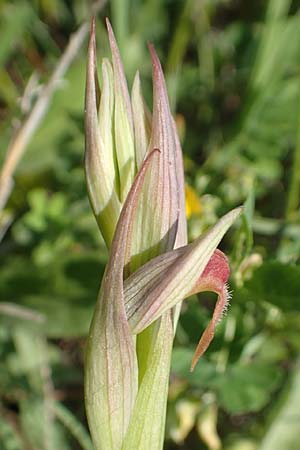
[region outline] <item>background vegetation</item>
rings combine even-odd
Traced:
[[[209,319],[215,300],[214,296],[203,294],[184,304],[175,344],[170,388],[165,449],[254,450],[300,450],[300,374],[299,370],[300,290],[300,6],[297,0],[113,0],[98,3],[98,59],[109,53],[103,18],[111,18],[123,56],[130,84],[136,68],[140,69],[144,84],[144,94],[151,105],[151,68],[146,42],[153,41],[164,66],[173,107],[183,144],[187,182],[187,209],[190,238],[200,233],[231,208],[245,202],[246,215],[222,243],[222,249],[230,255],[232,271],[230,284],[233,294],[231,309],[218,328],[213,344],[193,374],[189,373],[189,363],[198,338]],[[0,118],[1,143],[0,163],[4,164],[8,149],[16,151],[16,135],[26,151],[13,171],[14,187],[9,184],[7,174],[0,184],[3,206],[0,217],[0,450],[48,450],[91,449],[84,416],[82,368],[85,338],[107,256],[88,203],[83,170],[83,110],[86,54],[86,28],[82,29],[83,43],[72,57],[66,73],[49,86],[49,80],[67,48],[70,37],[89,17],[92,7],[90,2],[78,0],[1,0],[0,5]],[[40,98],[50,100],[49,109],[30,139],[17,131],[31,114]],[[3,200],[4,189],[9,201]]]

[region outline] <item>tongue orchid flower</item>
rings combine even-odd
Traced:
[[[233,210],[220,219],[208,232],[188,245],[187,241],[182,154],[175,124],[171,114],[162,68],[153,46],[149,45],[153,71],[153,106],[151,114],[143,98],[139,74],[136,73],[130,97],[117,44],[109,20],[107,27],[113,63],[105,58],[102,63],[102,82],[101,91],[98,83],[95,36],[95,24],[93,20],[88,53],[86,92],[86,114],[85,118],[86,138],[85,166],[87,185],[90,202],[100,230],[109,250],[109,258],[99,293],[87,343],[85,370],[85,397],[87,416],[95,450],[159,450],[163,448],[165,416],[172,346],[181,303],[192,294],[207,290],[218,293],[218,298],[212,319],[202,335],[192,362],[192,369],[213,338],[215,328],[228,304],[227,282],[229,275],[228,259],[217,247],[225,233],[240,214],[241,208]]]

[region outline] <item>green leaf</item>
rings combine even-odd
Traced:
[[[53,338],[87,336],[95,304],[95,298],[104,269],[97,252],[86,252],[81,254],[74,253],[69,255],[43,267],[28,263],[28,258],[15,257],[7,260],[6,265],[1,267],[0,293],[1,299],[14,300],[15,304],[27,307],[38,313],[42,313],[45,317],[43,328],[46,335]]]
[[[225,373],[216,377],[211,384],[217,390],[220,405],[231,414],[240,414],[258,411],[261,409],[270,401],[272,393],[282,379],[282,370],[277,366],[256,362],[252,362],[248,364],[239,363],[228,367]]]
[[[198,363],[193,372],[190,372],[191,361],[194,354],[194,350],[184,347],[174,347],[172,354],[172,358],[171,373],[174,375],[184,379],[188,382],[190,386],[197,387],[205,388],[209,387],[212,381],[216,375],[216,368],[215,364],[211,363],[204,357],[200,359]]]
[[[73,338],[87,335],[93,312],[94,304],[91,299],[85,296],[80,297],[70,297],[58,296],[54,297],[49,295],[35,296],[31,295],[26,297],[22,303],[23,304],[45,315],[46,316],[45,331],[48,337],[57,338]]]
[[[26,435],[28,441],[32,447],[41,450],[71,450],[65,439],[61,428],[53,419],[52,402],[48,404],[45,400],[35,396],[30,396],[20,402],[20,411],[22,427]]]
[[[22,450],[24,449],[22,441],[16,429],[1,415],[0,418],[0,435],[1,449],[6,450]]]
[[[14,2],[4,3],[1,6],[1,20],[0,24],[1,26],[0,39],[1,43],[0,54],[0,67],[4,64],[17,45],[18,41],[24,39],[24,35],[33,20],[37,20],[32,7],[29,2],[21,1],[16,4]]]
[[[263,440],[258,450],[299,450],[299,440],[300,418],[299,412],[300,396],[300,378],[299,363],[297,363],[288,391],[284,393],[285,399],[276,418],[272,423]]]
[[[242,293],[242,298],[247,297],[252,300],[257,302],[266,301],[280,308],[284,311],[299,311],[300,307],[299,297],[300,287],[300,265],[285,264],[275,261],[266,262],[255,271],[251,280],[245,283],[245,289]]]

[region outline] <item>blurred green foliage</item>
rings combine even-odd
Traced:
[[[97,30],[99,59],[109,52],[103,19],[107,14],[112,20],[130,83],[137,68],[141,71],[146,99],[151,104],[151,73],[146,41],[153,41],[161,57],[166,74],[171,101],[183,144],[187,181],[197,198],[197,208],[190,205],[189,232],[191,239],[214,223],[217,217],[238,204],[245,203],[245,215],[224,241],[221,248],[230,253],[232,272],[230,285],[233,291],[232,307],[218,328],[216,338],[194,373],[189,372],[191,356],[199,335],[209,320],[215,297],[203,294],[184,303],[174,349],[167,422],[166,449],[253,450],[298,450],[300,446],[299,382],[300,272],[300,12],[297,0],[185,0],[110,0],[100,10]],[[4,450],[45,450],[92,449],[84,417],[82,378],[84,343],[107,256],[88,203],[82,163],[84,150],[83,113],[86,49],[84,45],[58,87],[45,118],[31,140],[15,174],[15,186],[0,219],[0,448]],[[16,127],[24,121],[66,47],[69,37],[89,15],[92,5],[90,1],[72,0],[2,0],[0,4],[0,124],[1,140],[0,163],[4,161],[7,147]]]

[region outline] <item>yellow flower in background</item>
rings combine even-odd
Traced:
[[[186,216],[188,220],[192,215],[197,215],[201,214],[203,209],[201,201],[196,192],[190,185],[186,184],[185,185],[185,190],[186,210]]]

